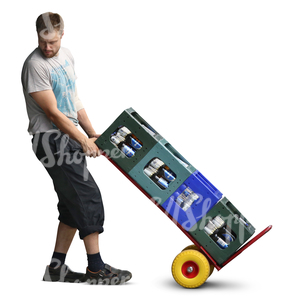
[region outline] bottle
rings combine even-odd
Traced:
[[[129,158],[131,158],[133,155],[134,157],[135,152],[132,148],[125,143],[125,137],[119,132],[115,133],[117,134],[111,136],[110,138],[111,142],[115,145]]]
[[[192,205],[194,201],[198,199],[200,197],[197,194],[192,191],[191,192],[187,198],[185,207],[186,207],[187,210]]]
[[[136,150],[138,150],[142,148],[142,144],[140,140],[134,135],[132,133],[127,127],[123,126],[122,127],[118,129],[117,134],[123,137],[125,141],[124,142],[129,146]]]
[[[233,234],[231,232],[227,227],[224,221],[221,217],[217,216],[212,220],[212,221],[214,225],[215,225],[218,230],[217,232],[218,236],[222,238],[228,244],[229,244],[235,240],[235,238]]]
[[[228,244],[215,233],[216,234],[214,234],[211,236],[214,241],[218,244],[220,248],[224,249],[228,248]]]
[[[142,148],[142,145],[141,141],[136,138],[136,135],[135,137],[132,133],[132,135],[130,135],[128,139],[129,141],[130,146],[131,146],[136,150],[138,150]]]
[[[162,161],[158,158],[153,159],[150,163],[150,167],[151,166],[158,171],[161,167],[165,165],[163,161]]]
[[[177,193],[174,198],[175,198],[175,202],[182,208],[184,205],[184,199],[182,199],[181,195]]]
[[[169,167],[165,165],[165,163],[159,159],[157,158],[153,159],[150,164],[153,168],[157,169],[158,173],[159,176],[162,177],[169,182],[174,181],[176,177],[175,173],[173,173]]]
[[[144,170],[144,173],[154,181],[160,188],[164,189],[168,188],[169,184],[171,181],[175,180],[176,176],[164,162],[158,158],[154,158]]]
[[[169,186],[167,181],[163,178],[156,175],[152,176],[151,178],[157,185],[163,189],[167,189],[168,187]]]
[[[210,237],[217,229],[217,228],[211,220],[206,224],[205,228],[204,226],[204,230]]]
[[[122,127],[118,129],[117,133],[118,133],[125,138],[126,136],[131,134],[131,132],[127,127],[123,126]]]
[[[144,169],[144,173],[156,183],[160,188],[164,189],[168,188],[168,182],[163,178],[159,176],[158,177],[157,171],[158,173],[157,169],[156,169],[150,165]]]
[[[228,243],[227,243],[217,234],[218,230],[217,226],[215,225],[213,221],[209,221],[204,228],[204,230],[217,244],[220,248],[224,249],[228,247]]]
[[[170,182],[174,181],[176,177],[176,175],[171,171],[169,167],[165,166],[164,167],[163,166],[159,172],[162,176],[163,177]]]
[[[184,194],[183,192],[185,198],[184,203],[183,210],[185,211],[189,208],[190,208],[193,203],[197,198],[198,200],[198,195],[197,195],[189,188],[187,188],[184,192]]]
[[[133,157],[135,155],[135,151],[129,146],[127,144],[123,143],[121,147],[121,151],[129,158]]]
[[[122,142],[125,140],[122,136],[114,135],[113,134],[110,138],[111,142],[115,145],[117,146]]]
[[[144,169],[144,173],[149,177],[151,178],[156,172],[157,174],[157,170],[153,168],[153,167],[149,165],[149,166]]]
[[[195,193],[190,189],[191,188],[184,186],[186,187],[179,196],[177,196],[176,200],[175,200],[180,207],[185,211],[190,208],[194,201],[198,199],[200,197]]]
[[[241,222],[244,226],[248,227],[249,225],[243,218],[242,220],[242,216],[241,218],[238,214],[233,215],[240,221],[241,221]]]

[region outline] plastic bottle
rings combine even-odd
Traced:
[[[122,142],[125,140],[122,136],[116,135],[112,135],[110,138],[111,142],[117,146]]]
[[[121,151],[128,157],[130,158],[134,156],[135,155],[135,151],[129,146],[127,144],[123,143],[121,147]]]
[[[131,132],[127,127],[123,126],[122,127],[118,129],[117,133],[125,138],[126,136],[131,134]]]
[[[144,170],[144,173],[154,181],[160,188],[164,189],[168,188],[169,184],[171,181],[175,180],[176,176],[164,162],[158,158],[154,158]]]
[[[137,136],[131,135],[129,137],[129,142],[130,146],[131,146],[136,150],[140,150],[142,148],[142,144],[140,140],[137,140],[139,139],[135,137]]]
[[[162,177],[169,182],[174,181],[176,177],[176,176],[171,170],[168,166],[166,166],[164,162],[157,158],[155,158],[155,159],[151,161],[150,165],[158,171],[158,176],[161,177]]]
[[[128,158],[130,158],[135,155],[135,151],[128,145],[126,143],[126,137],[124,133],[126,131],[121,131],[121,133],[120,130],[118,132],[110,137],[111,142],[117,146]]]
[[[142,148],[142,142],[133,134],[132,133],[127,127],[123,126],[118,129],[117,134],[123,137],[125,141],[124,142],[129,146],[135,150],[138,150]]]
[[[154,169],[158,170],[163,166],[165,165],[163,161],[158,158],[153,159],[150,163],[150,167],[151,165]]]
[[[220,248],[224,249],[228,247],[228,243],[227,243],[217,234],[218,230],[218,229],[214,223],[215,222],[209,221],[204,228],[204,231],[217,243]]]
[[[163,189],[164,189],[168,188],[168,184],[169,185],[167,181],[163,178],[156,175],[153,175],[151,179],[159,186]]]
[[[229,230],[228,229],[224,221],[221,217],[217,216],[216,216],[212,221],[214,225],[215,225],[218,230],[217,231],[218,236],[222,238],[227,244],[229,244],[235,240],[235,238],[231,231]]]
[[[168,182],[163,178],[159,176],[158,175],[158,171],[151,165],[148,166],[148,167],[144,169],[144,173],[156,183],[160,188],[164,189],[168,188]]]
[[[220,238],[216,233],[211,236],[212,238],[219,246],[220,247],[223,249],[224,249],[228,248],[228,244],[221,238]]]
[[[198,199],[199,197],[197,194],[192,191],[189,187],[185,186],[185,189],[177,196],[175,201],[176,201],[179,206],[185,211],[190,208],[194,201]]]
[[[243,219],[242,220],[242,216],[241,218],[238,214],[233,215],[240,221],[241,221],[241,223],[247,227],[250,225]]]

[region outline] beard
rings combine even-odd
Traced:
[[[57,55],[59,51],[59,49],[56,51],[50,50],[52,51],[47,51],[40,48],[41,51],[46,58],[51,58]]]

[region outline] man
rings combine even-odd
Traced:
[[[96,283],[118,284],[129,280],[132,276],[130,272],[118,270],[104,263],[100,255],[98,237],[103,231],[104,213],[101,195],[97,185],[86,167],[86,160],[85,156],[96,157],[100,155],[100,151],[94,142],[98,136],[95,131],[77,94],[75,79],[74,60],[69,50],[60,46],[64,32],[64,24],[60,15],[52,13],[44,13],[36,19],[36,28],[38,36],[38,47],[27,57],[22,70],[22,82],[29,121],[28,131],[33,137],[33,148],[37,157],[43,164],[51,177],[58,196],[59,223],[55,247],[50,265],[46,267],[46,271],[43,279],[47,281],[66,281],[70,282],[85,281]],[[77,229],[87,251],[88,266],[85,274],[73,272],[65,264],[66,255]],[[87,136],[78,130],[78,124],[82,127]]]

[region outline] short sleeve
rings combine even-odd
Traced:
[[[26,66],[24,67],[23,80],[23,86],[27,92],[28,94],[35,92],[47,90],[52,89],[51,80],[51,78],[49,72],[45,66],[40,62],[36,60],[33,59],[28,61]]]

